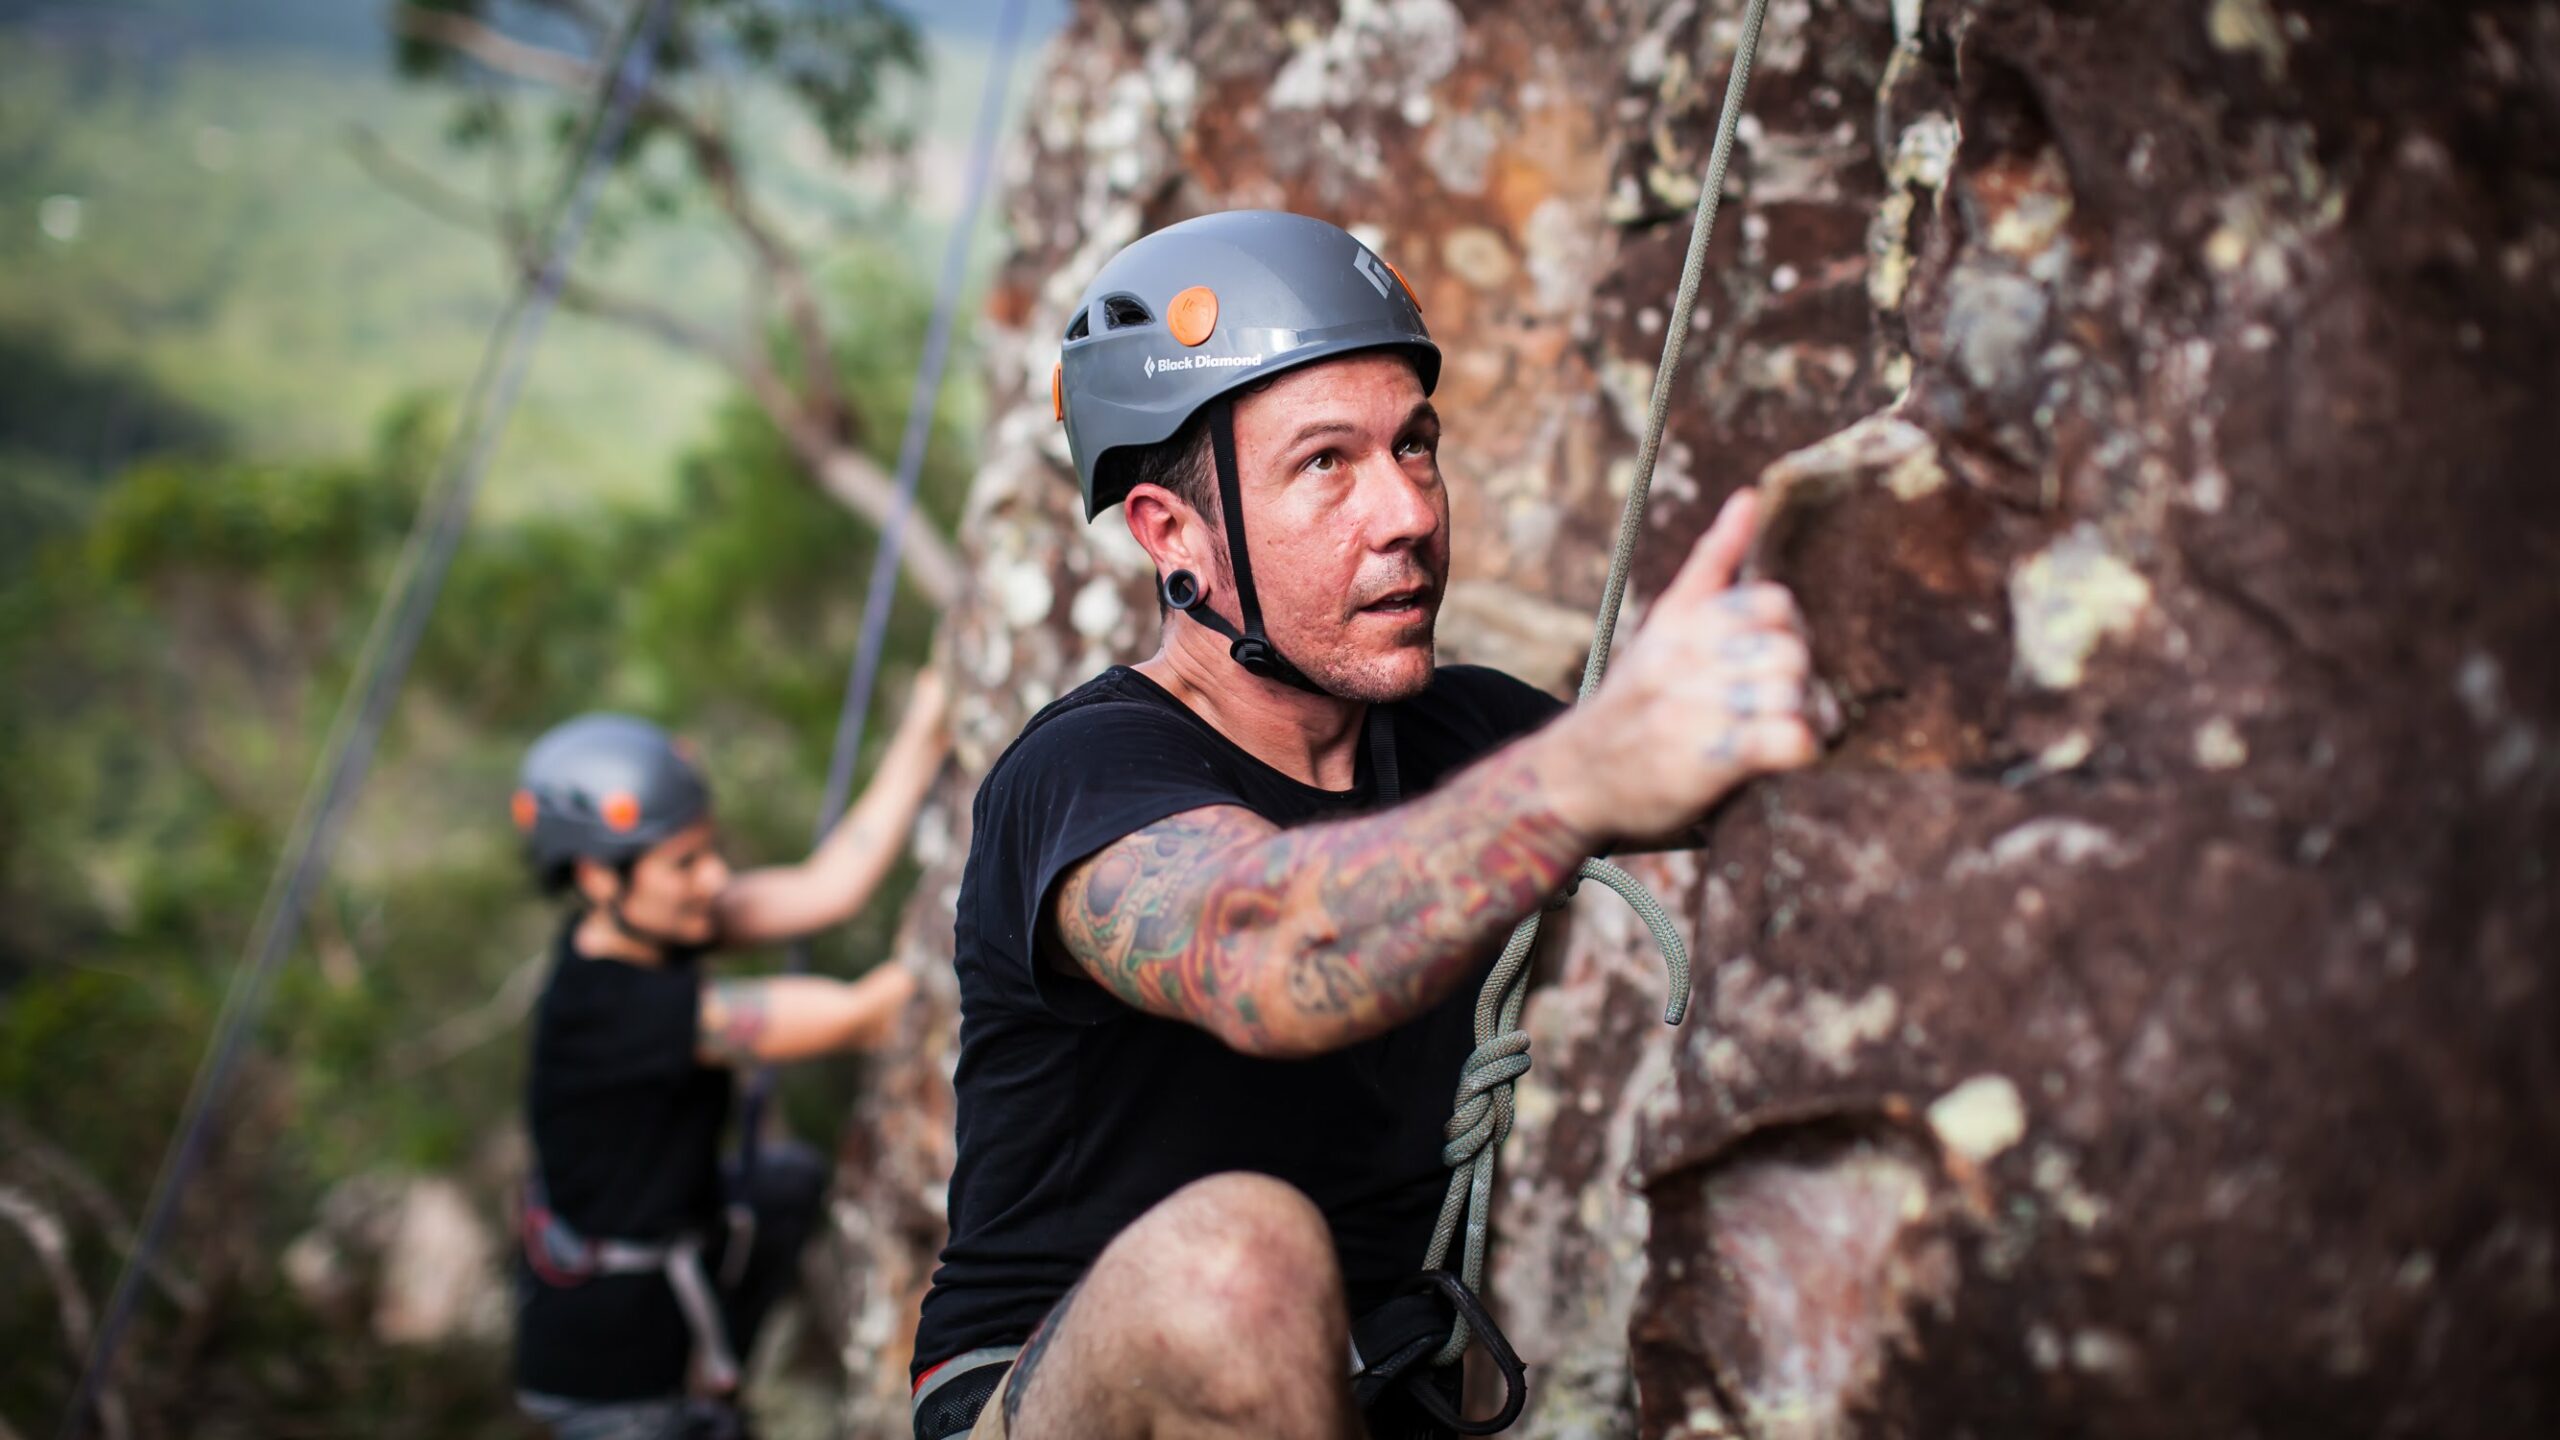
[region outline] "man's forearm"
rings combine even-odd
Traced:
[[[716,981],[705,987],[699,1020],[698,1055],[708,1065],[736,1065],[791,1061],[844,1050],[876,1047],[893,1032],[899,1012],[914,992],[913,977],[901,967],[890,963],[853,982],[800,974]]]
[[[723,936],[727,944],[742,947],[797,937],[844,923],[867,904],[904,849],[906,835],[944,757],[936,733],[901,732],[862,795],[803,863],[751,871],[738,877],[721,898]]]
[[[1390,1029],[1437,1003],[1505,932],[1558,887],[1601,838],[1559,816],[1547,769],[1553,761],[1534,741],[1513,745],[1419,801],[1372,816],[1275,832],[1243,844],[1217,832],[1236,811],[1204,812],[1152,827],[1140,837],[1155,855],[1109,852],[1071,879],[1058,898],[1061,925],[1079,926],[1086,968],[1142,1008],[1192,1018],[1243,1051],[1277,1055],[1318,1054]],[[1210,857],[1202,874],[1161,863],[1188,845]]]

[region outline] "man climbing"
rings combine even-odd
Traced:
[[[926,675],[867,790],[804,863],[733,874],[719,852],[706,783],[682,748],[655,725],[618,714],[583,715],[546,733],[525,757],[513,815],[544,889],[576,898],[535,1016],[526,1106],[533,1153],[520,1272],[515,1373],[524,1408],[567,1440],[664,1440],[742,1434],[733,1399],[739,1367],[768,1308],[788,1290],[827,1183],[826,1165],[802,1146],[766,1145],[738,1194],[725,1195],[717,1145],[732,1102],[733,1069],[876,1046],[890,1035],[914,981],[893,963],[852,982],[802,975],[709,981],[698,963],[711,950],[771,945],[848,921],[867,902],[903,849],[914,812],[947,751],[942,685]]]
[[[1449,502],[1438,467],[1437,354],[1402,276],[1344,230],[1302,216],[1236,211],[1142,237],[1102,268],[1071,321],[1053,388],[1090,517],[1116,502],[1157,569],[1169,614],[1158,653],[1090,681],[1036,715],[982,785],[955,927],[963,1012],[951,1232],[916,1338],[917,1436],[1361,1435],[1346,1336],[1418,1268],[1443,1192],[1442,1129],[1466,1054],[1474,990],[1508,931],[1593,854],[1679,838],[1749,777],[1806,764],[1818,749],[1805,717],[1807,652],[1792,599],[1777,587],[1733,583],[1755,526],[1749,498],[1729,502],[1589,702],[1572,709],[1494,670],[1434,666],[1433,627],[1449,565]],[[1374,1434],[1413,1434],[1413,1419],[1370,1412]]]

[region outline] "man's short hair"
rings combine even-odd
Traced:
[[[1101,459],[1097,476],[1105,489],[1125,496],[1135,485],[1157,485],[1181,499],[1215,527],[1222,518],[1206,408],[1190,417],[1170,438],[1149,446],[1116,448]]]
[[[1097,469],[1099,481],[1124,496],[1138,484],[1151,484],[1165,489],[1191,507],[1208,525],[1212,544],[1223,554],[1226,542],[1206,408],[1193,414],[1170,438],[1149,446],[1118,448],[1103,456]],[[1160,584],[1157,596],[1160,617],[1167,612]]]

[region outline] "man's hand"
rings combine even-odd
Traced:
[[[1782,586],[1734,584],[1757,527],[1757,495],[1746,490],[1732,496],[1590,700],[1569,712],[1534,743],[1562,763],[1541,766],[1558,814],[1577,829],[1610,842],[1670,833],[1693,823],[1740,784],[1757,775],[1802,767],[1817,757],[1820,748],[1809,718],[1809,651],[1794,599]]]
[[[920,675],[904,717],[865,790],[810,857],[800,864],[765,868],[738,875],[718,898],[722,945],[743,948],[789,940],[846,922],[866,904],[906,847],[918,809],[949,751],[946,686],[937,671]]]
[[[1472,765],[1434,792],[1384,813],[1281,830],[1239,807],[1216,806],[1176,815],[1107,846],[1060,877],[1047,917],[1063,959],[1141,1010],[1198,1025],[1244,1053],[1284,1057],[1321,1053],[1385,1031],[1434,1005],[1585,858],[1621,841],[1669,834],[1693,822],[1748,777],[1809,763],[1818,749],[1805,715],[1809,656],[1793,601],[1780,587],[1732,584],[1752,538],[1756,508],[1747,494],[1728,504],[1596,695],[1543,730]]]

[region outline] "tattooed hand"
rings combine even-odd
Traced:
[[[1756,496],[1747,490],[1733,496],[1649,613],[1642,629],[1621,651],[1599,691],[1550,729],[1549,735],[1579,759],[1555,791],[1558,811],[1570,821],[1618,840],[1668,833],[1694,822],[1734,788],[1756,775],[1802,767],[1820,752],[1809,718],[1809,652],[1794,598],[1779,585],[1733,583],[1756,525]]]

